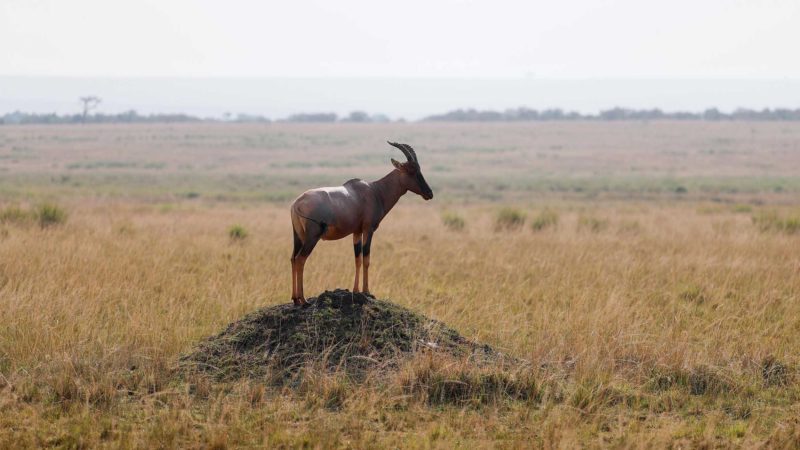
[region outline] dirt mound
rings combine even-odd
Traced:
[[[459,333],[439,322],[392,303],[345,290],[325,291],[311,300],[307,307],[296,307],[290,304],[262,308],[229,325],[223,332],[200,343],[193,352],[181,358],[181,369],[204,372],[221,381],[247,377],[252,378],[270,377],[276,381],[289,379],[300,369],[310,364],[319,364],[332,369],[343,369],[352,374],[364,373],[367,369],[394,367],[404,358],[421,351],[440,352],[459,358],[468,358],[478,365],[503,359],[503,355],[486,345],[477,344],[462,337]]]

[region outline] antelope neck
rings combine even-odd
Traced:
[[[396,169],[391,172],[379,180],[370,183],[377,198],[382,207],[382,216],[386,215],[403,195],[408,191],[402,185],[401,180],[402,174]]]

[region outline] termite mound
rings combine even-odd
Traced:
[[[307,307],[298,307],[288,304],[262,308],[229,325],[224,331],[199,343],[195,349],[181,358],[180,372],[202,372],[219,381],[228,381],[245,378],[263,379],[278,383],[291,382],[301,370],[312,365],[330,370],[342,370],[357,377],[373,370],[391,370],[405,359],[421,352],[434,352],[461,359],[478,366],[490,363],[494,365],[507,363],[514,360],[492,348],[463,338],[458,332],[442,323],[385,300],[376,299],[357,293],[339,289],[325,292],[311,299]]]

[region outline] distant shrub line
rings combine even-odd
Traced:
[[[641,110],[617,107],[601,111],[596,114],[584,114],[573,111],[565,111],[558,108],[539,110],[522,107],[503,111],[467,109],[458,109],[443,114],[428,116],[422,121],[486,122],[501,121],[505,122],[518,121],[560,121],[579,120],[612,121],[671,120],[733,121],[739,120],[752,121],[795,121],[800,120],[800,109],[788,109],[782,108],[757,110],[740,108],[730,113],[722,112],[715,108],[710,108],[700,112],[666,112],[659,109],[651,109]]]
[[[632,121],[655,120],[704,121],[800,121],[800,109],[779,108],[759,110],[740,108],[728,113],[712,108],[699,112],[678,111],[668,112],[657,109],[636,109],[617,107],[601,111],[595,114],[586,114],[554,108],[540,110],[523,107],[503,111],[468,109],[457,109],[441,114],[431,115],[419,120],[423,122],[507,122],[534,121]],[[297,113],[281,119],[271,119],[261,115],[245,114],[234,115],[227,113],[221,118],[198,117],[186,114],[140,114],[133,110],[115,114],[98,113],[84,116],[83,114],[30,113],[15,111],[0,116],[0,124],[67,124],[90,123],[161,123],[206,122],[267,123],[272,122],[305,123],[383,123],[393,121],[385,114],[371,114],[361,111],[354,111],[345,116],[330,112]]]
[[[0,116],[0,124],[69,124],[92,123],[169,123],[192,122],[200,122],[208,120],[184,114],[157,114],[143,115],[139,114],[134,110],[129,111],[117,114],[106,114],[100,113],[89,115],[85,117],[81,114],[71,114],[61,115],[54,113],[47,113],[41,114],[16,111]]]
[[[31,113],[16,111],[0,116],[0,125],[5,124],[71,124],[92,123],[96,124],[107,123],[169,123],[224,122],[247,123],[268,123],[274,121],[262,115],[242,114],[234,115],[227,113],[221,118],[205,117],[199,117],[186,114],[155,114],[143,115],[134,110],[114,114],[99,113],[89,115],[75,114],[60,115],[55,113]],[[370,114],[360,111],[353,111],[349,115],[341,117],[334,113],[300,113],[291,115],[283,119],[277,119],[276,122],[311,123],[330,123],[339,122],[362,123],[383,123],[392,121],[385,114]]]

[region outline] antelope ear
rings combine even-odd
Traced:
[[[391,158],[391,161],[394,167],[400,170],[405,170],[405,168],[403,166],[403,164],[397,161],[393,158]]]

